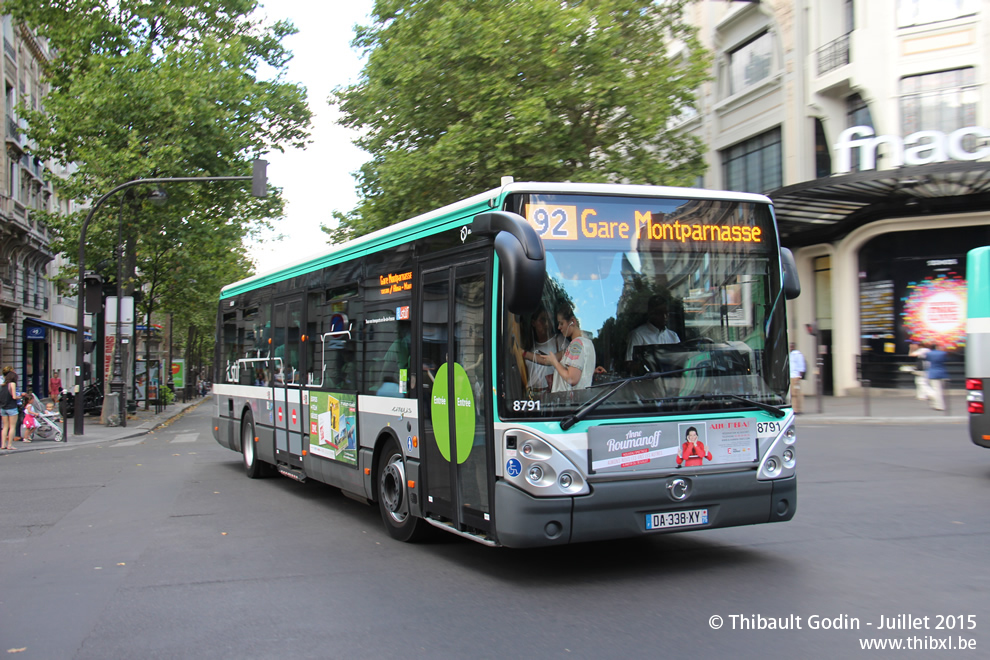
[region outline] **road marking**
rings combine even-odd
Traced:
[[[176,436],[171,442],[171,444],[180,443],[188,443],[197,442],[200,433],[191,433],[189,434],[181,434]]]
[[[144,442],[144,437],[120,442],[113,445],[115,447],[123,447],[132,446]]]

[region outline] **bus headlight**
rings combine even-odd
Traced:
[[[788,468],[794,468],[795,462],[794,451],[792,447],[788,447],[783,453],[782,457],[783,459],[783,465]]]
[[[796,461],[796,429],[792,423],[786,429],[773,439],[769,446],[762,454],[762,459],[758,472],[758,480],[769,480],[793,477],[795,473]]]
[[[505,461],[501,476],[508,482],[534,496],[546,497],[582,495],[589,493],[590,489],[583,475],[571,460],[546,440],[527,430],[513,429],[504,432],[503,436]]]

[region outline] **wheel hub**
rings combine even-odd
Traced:
[[[401,522],[408,516],[408,510],[406,505],[404,467],[401,457],[396,455],[391,458],[382,472],[380,494],[384,506],[394,520]]]

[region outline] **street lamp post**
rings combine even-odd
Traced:
[[[115,337],[112,378],[110,385],[110,392],[118,394],[117,403],[119,407],[119,422],[122,427],[127,427],[125,388],[122,376],[122,349],[121,345],[122,307],[122,264],[124,248],[122,241],[123,210],[126,194],[121,200],[118,221],[118,230],[116,247],[117,269],[116,279],[117,285],[115,329]]]
[[[73,431],[74,435],[84,435],[84,353],[85,331],[84,327],[85,315],[83,289],[85,274],[85,259],[86,233],[89,225],[97,210],[114,194],[120,191],[137,185],[194,182],[252,181],[252,196],[265,197],[267,193],[266,160],[255,159],[252,176],[200,177],[173,177],[138,179],[120,184],[99,198],[93,205],[83,222],[80,230],[78,258],[78,286],[76,344],[76,393],[74,403],[74,418]],[[118,294],[118,338],[120,319],[120,298]],[[118,367],[115,360],[115,376]]]

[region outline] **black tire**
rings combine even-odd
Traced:
[[[246,475],[250,478],[257,479],[265,476],[266,472],[263,467],[263,463],[258,458],[255,443],[255,430],[252,413],[249,411],[244,414],[241,425],[241,440],[243,461]]]
[[[388,440],[379,457],[376,476],[376,481],[379,509],[387,531],[392,538],[404,542],[414,542],[423,538],[428,530],[428,522],[411,514],[409,510],[409,493],[406,480],[403,454],[398,446],[393,440]]]

